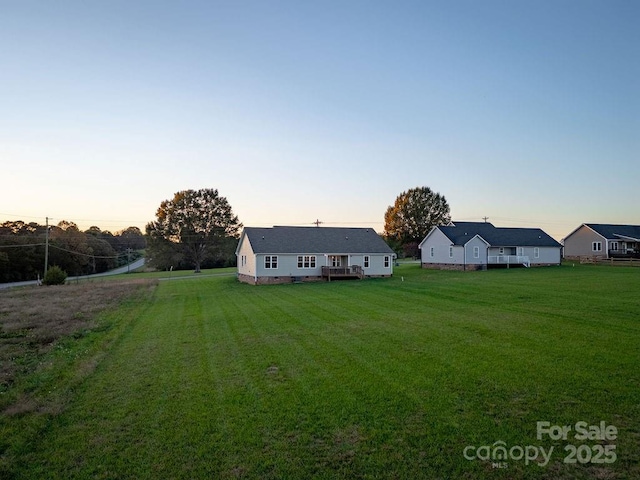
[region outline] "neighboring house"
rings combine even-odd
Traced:
[[[393,270],[394,252],[372,228],[297,227],[285,226],[276,226],[271,228],[245,227],[236,250],[238,274],[238,280],[252,284],[279,283],[353,277],[358,278],[392,276]]]
[[[452,222],[449,226],[435,226],[419,245],[421,252],[421,260],[423,268],[462,270],[476,270],[494,266],[520,265],[527,266],[560,265],[562,245],[539,228],[499,228],[487,222]]]
[[[564,258],[577,259],[582,257],[601,258],[624,257],[631,257],[640,255],[640,225],[622,225],[604,224],[584,223],[564,238]]]

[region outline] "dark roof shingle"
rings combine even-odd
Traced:
[[[560,243],[555,240],[542,230],[538,228],[517,228],[495,227],[492,223],[476,222],[453,222],[453,225],[448,226],[438,227],[455,245],[463,245],[476,235],[480,236],[492,246],[502,246],[507,247],[522,246],[553,247],[561,247]]]
[[[640,239],[640,226],[636,225],[626,225],[604,224],[600,224],[586,223],[585,225],[592,229],[607,239],[616,239],[621,237],[625,237],[637,239]]]
[[[394,252],[378,234],[372,228],[315,227],[275,226],[270,228],[245,227],[244,232],[251,244],[254,253],[273,254],[299,253],[316,254],[343,254],[370,253],[393,254]]]

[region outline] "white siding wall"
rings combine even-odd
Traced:
[[[421,247],[421,259],[422,263],[463,264],[464,252],[462,247],[453,247],[453,259],[450,255],[451,240],[439,230],[434,230]],[[433,248],[433,256],[430,254]]]
[[[255,255],[257,276],[260,277],[266,276],[273,277],[289,277],[322,276],[321,267],[328,265],[328,257],[324,254],[277,254],[278,260],[276,269],[270,268],[265,268],[265,254],[261,254]],[[393,271],[393,260],[392,255],[376,254],[368,254],[369,258],[369,267],[364,269],[366,275],[378,276],[379,275],[392,275]],[[316,255],[316,268],[298,268],[298,255]],[[349,266],[358,265],[364,267],[364,258],[365,254],[353,254],[349,256],[348,265],[346,263],[342,266]],[[384,256],[388,257],[388,267],[385,267]]]
[[[529,256],[530,263],[531,265],[540,264],[561,264],[561,247],[539,247],[539,257],[535,259],[535,247],[525,247],[525,255]]]
[[[483,240],[476,236],[470,240],[465,245],[466,258],[464,260],[466,265],[487,265],[487,244]],[[478,250],[478,256],[477,259],[474,255],[474,250],[476,246]]]
[[[255,276],[256,270],[256,265],[255,256],[249,241],[247,237],[243,236],[241,240],[241,243],[237,258],[237,265],[238,273],[244,275]],[[243,265],[243,261],[242,260],[243,256],[246,257],[246,264]]]

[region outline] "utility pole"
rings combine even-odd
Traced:
[[[315,221],[311,223],[314,224],[315,224],[317,228],[318,226],[319,228],[320,224],[325,223],[323,222],[318,219]]]
[[[44,277],[46,277],[48,268],[49,245],[49,226],[48,217],[46,217],[46,222],[45,243],[45,252],[44,273]]]

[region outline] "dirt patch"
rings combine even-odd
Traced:
[[[96,319],[99,313],[119,304],[127,298],[146,288],[151,288],[156,282],[145,280],[130,280],[126,281],[112,281],[44,287],[24,287],[0,291],[0,392],[7,391],[20,375],[27,374],[36,369],[45,354],[50,351],[60,339],[71,337],[79,338],[93,330],[103,328],[97,324]]]

